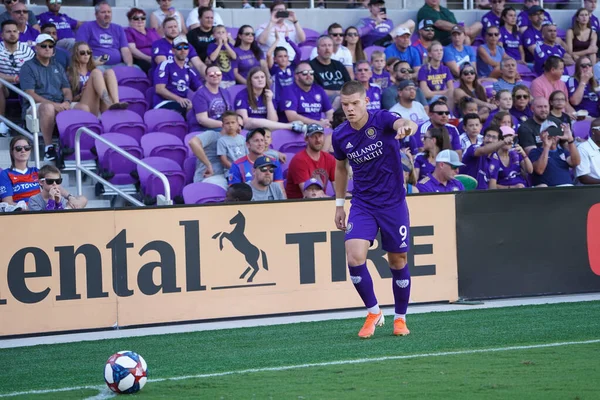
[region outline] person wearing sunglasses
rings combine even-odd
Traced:
[[[567,80],[567,87],[569,94],[569,101],[576,111],[584,110],[588,112],[589,117],[595,118],[600,117],[600,109],[599,94],[600,88],[596,79],[593,73],[593,65],[589,57],[583,56],[576,61],[574,75]]]
[[[62,0],[46,0],[46,4],[48,11],[38,15],[37,18],[39,22],[40,26],[42,26],[49,23],[54,24],[57,30],[57,47],[59,47],[67,50],[71,50],[75,42],[75,32],[83,23],[83,21],[78,21],[61,12],[60,11],[62,4]]]
[[[423,20],[429,20],[433,21],[435,32],[435,40],[439,41],[444,45],[448,45],[450,42],[450,32],[454,26],[459,25],[453,12],[447,8],[442,6],[440,0],[425,0],[425,4],[420,8],[417,14],[417,21],[420,22]],[[469,26],[464,26],[467,39],[467,43],[469,46],[474,39],[479,35],[482,30],[482,26],[481,22],[476,22]]]
[[[496,79],[501,76],[500,65],[501,60],[505,57],[505,49],[499,44],[500,32],[499,27],[491,26],[486,30],[485,37],[485,43],[477,48],[477,72],[479,77],[483,77]]]
[[[543,41],[538,42],[535,47],[534,58],[534,72],[538,75],[542,75],[545,61],[551,56],[556,56],[562,59],[565,66],[574,65],[573,57],[568,53],[562,45],[562,40],[557,37],[557,26],[548,21],[544,21],[542,28],[542,33]]]
[[[435,30],[433,20],[425,19],[420,21],[418,25],[418,34],[419,38],[411,44],[418,50],[421,57],[421,62],[424,63],[427,61],[427,55],[428,49],[431,45],[434,40],[435,34]]]
[[[17,26],[20,33],[19,36],[19,42],[23,42],[29,44],[27,45],[33,46],[35,42],[36,37],[40,34],[39,29],[34,28],[28,24],[28,15],[27,6],[24,4],[19,2],[12,7],[11,14],[12,19],[17,22]]]
[[[530,91],[528,87],[522,84],[518,84],[513,88],[512,92],[513,102],[513,106],[510,110],[511,115],[512,115],[517,119],[518,123],[517,127],[528,119],[534,116],[530,107],[530,101],[532,98]]]
[[[70,63],[70,59],[72,54],[70,50],[56,46],[55,47],[54,58],[66,71]],[[52,23],[46,23],[41,26],[41,33],[50,35],[54,39],[55,43],[58,41],[58,35],[56,25]]]
[[[201,88],[197,90],[192,100],[193,112],[196,118],[188,117],[188,124],[191,132],[197,131],[220,130],[223,126],[221,119],[225,112],[229,110],[233,110],[233,100],[229,91],[223,89],[220,85],[223,74],[218,65],[212,65],[207,68],[206,73],[206,80],[204,84]]]
[[[285,192],[280,184],[274,182],[274,172],[277,166],[276,161],[274,158],[267,156],[261,156],[256,159],[253,166],[253,176],[250,182],[250,186],[253,192],[252,201],[261,201],[284,200],[287,198]]]
[[[581,158],[580,164],[576,168],[575,173],[578,184],[589,185],[596,185],[600,184],[600,157],[598,157],[600,150],[600,118],[598,118],[593,120],[590,127],[589,138],[578,146],[578,150]]]
[[[460,69],[460,79],[459,77],[460,86],[454,90],[454,98],[455,104],[459,104],[461,99],[464,97],[470,97],[477,103],[480,116],[483,122],[487,119],[491,112],[497,109],[497,105],[490,102],[487,95],[486,90],[480,83],[477,76],[477,73],[473,65],[469,63],[463,63]],[[492,27],[489,30],[496,28]]]
[[[352,79],[354,79],[353,64],[353,59],[352,54],[348,48],[343,44],[345,37],[343,27],[338,23],[332,23],[327,30],[327,34],[333,39],[333,53],[331,58],[341,62],[347,69]],[[317,48],[315,47],[311,50],[310,59],[311,60],[317,57]]]
[[[539,19],[532,19],[531,16],[537,14],[541,12],[542,13],[538,16],[544,20],[552,22],[553,21],[551,15],[546,11],[540,7],[540,0],[524,0],[524,4],[522,10],[519,14],[517,20],[517,24],[521,33],[523,33],[532,26],[537,26],[538,31],[539,30],[541,22]]]
[[[255,32],[251,25],[242,25],[239,29],[234,46],[234,50],[237,56],[234,65],[234,73],[237,84],[246,84],[250,70],[256,67],[261,67],[265,73],[269,72],[264,53],[259,46],[255,39]]]
[[[177,10],[172,6],[172,0],[155,0],[159,6],[159,8],[153,11],[150,16],[150,27],[156,30],[160,34],[158,35],[164,36],[164,32],[162,32],[162,24],[165,18],[169,17],[174,18],[177,22],[179,30],[182,34],[186,34],[188,31],[184,21],[183,15]]]
[[[77,208],[84,208],[87,203],[87,199],[83,196],[77,197],[67,194],[68,198],[64,197],[65,189],[61,186],[62,182],[61,173],[59,169],[51,164],[42,166],[38,172],[41,192],[33,196],[29,200],[28,207],[30,211],[40,211],[44,210],[49,211],[70,209]],[[72,198],[73,202],[69,202]]]
[[[176,20],[171,17],[166,17],[162,24],[165,37],[152,43],[152,65],[150,73],[154,77],[154,70],[163,62],[167,60],[173,59],[175,53],[173,47],[174,40],[180,36],[180,32]],[[193,46],[189,48],[187,59],[187,64],[193,66],[196,71],[203,77],[205,76],[206,66],[202,60],[201,60]]]
[[[436,157],[434,171],[422,179],[418,181],[416,187],[419,193],[440,193],[460,191],[465,191],[463,184],[455,178],[459,169],[465,165],[461,162],[460,157],[455,151],[449,150],[442,150]]]
[[[443,99],[439,99],[430,104],[429,111],[429,121],[427,121],[418,126],[417,132],[418,133],[410,137],[410,142],[409,144],[412,154],[416,154],[422,151],[424,147],[425,136],[431,128],[445,128],[449,134],[450,142],[450,148],[462,155],[462,148],[460,142],[460,135],[456,127],[448,122],[451,114],[449,107]]]
[[[11,164],[10,168],[5,169],[0,172],[0,201],[11,205],[15,205],[20,202],[28,202],[31,197],[39,193],[40,189],[38,175],[38,169],[35,167],[28,167],[28,163],[31,155],[32,145],[28,138],[19,134],[11,139],[9,146]]]
[[[596,31],[596,27],[592,27],[589,11],[585,8],[579,8],[574,17],[573,23],[571,28],[567,30],[565,42],[567,52],[572,55],[575,60],[583,56],[587,56],[592,62],[592,64],[596,64],[596,55],[598,51],[597,41],[598,37]]]
[[[129,48],[132,54],[134,64],[141,68],[147,75],[151,68],[152,58],[152,44],[162,38],[155,29],[146,27],[146,14],[144,10],[134,7],[128,11],[127,16],[129,22],[129,26],[125,30]]]
[[[399,102],[399,85],[401,81],[408,80],[413,81],[414,71],[406,61],[400,61],[395,64],[393,71],[393,76],[396,83],[390,86],[383,91],[381,105],[382,103],[382,109],[390,110],[395,104]],[[429,108],[428,102],[418,84],[415,89],[416,92],[414,100],[420,103],[428,113]]]
[[[7,10],[0,15],[0,23],[9,20],[14,20],[11,14],[11,9],[12,11],[13,6],[20,2],[17,0],[3,0],[3,3],[6,9]],[[32,11],[27,11],[28,16],[27,23],[33,28],[39,31],[40,27],[37,19],[35,15]]]
[[[535,47],[538,42],[543,40],[542,35],[542,24],[545,20],[550,22],[553,20],[545,18],[544,13],[546,12],[538,5],[534,5],[527,10],[528,19],[529,25],[524,29],[520,23],[519,26],[522,33],[522,40],[525,52],[525,61],[529,63],[533,62],[533,58],[535,51]],[[523,10],[519,15],[519,20],[525,12]]]

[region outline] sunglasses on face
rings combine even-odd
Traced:
[[[240,35],[244,36],[253,36],[256,34],[253,32],[245,32]]]
[[[132,19],[132,20],[137,21],[144,21],[146,20],[146,16],[134,16]]]
[[[447,115],[448,117],[450,114],[450,112],[448,111],[433,111],[433,113],[438,115],[441,116]]]
[[[32,147],[33,146],[26,145],[28,146],[16,146],[12,149],[15,150],[17,152],[18,152],[27,151],[25,152],[31,151]]]
[[[456,166],[446,163],[452,170],[458,170],[459,168],[460,167]]]
[[[50,4],[62,4],[62,0],[50,0],[49,3]]]
[[[412,73],[415,71],[412,69],[401,68],[400,71],[400,72],[404,74],[408,73]]]
[[[494,32],[490,32],[486,34],[488,35],[486,36],[494,37],[498,37],[500,34],[498,32],[492,33]]]
[[[314,71],[312,70],[306,70],[302,71],[299,71],[295,73],[298,75],[308,76],[308,75],[312,76],[314,75]]]
[[[268,172],[270,173],[274,173],[274,167],[269,167],[265,166],[263,167],[259,167],[259,170],[264,173]]]
[[[54,47],[54,45],[46,44],[42,44],[39,46],[43,49],[53,49]]]
[[[27,12],[27,10],[13,10],[12,13],[22,15],[22,14],[26,14]]]
[[[83,50],[79,51],[79,53],[80,56],[84,56],[86,55],[90,56],[92,55],[92,51],[88,50],[87,51]]]
[[[178,51],[187,50],[189,49],[189,45],[185,44],[181,45],[174,46],[174,49]]]
[[[40,181],[45,181],[48,185],[52,185],[55,183],[59,185],[63,182],[62,178],[53,179],[49,178],[41,178]]]
[[[222,72],[218,71],[215,71],[208,73],[208,76],[211,77],[217,77],[222,76]]]
[[[519,100],[524,99],[529,99],[529,95],[515,95],[515,99]]]
[[[346,33],[345,36],[351,37],[355,37],[359,36],[358,33],[354,32],[349,32],[351,33]]]
[[[463,71],[463,75],[467,76],[471,75],[475,75],[475,71],[473,70],[466,70],[468,71]]]
[[[427,28],[422,29],[427,32],[433,32],[434,30],[434,28],[429,27]]]
[[[345,35],[342,33],[331,33],[330,36],[335,37],[341,37]]]
[[[17,0],[6,0],[2,3],[7,4],[16,3],[19,1]]]
[[[588,63],[584,63],[586,64],[581,64],[581,68],[588,68],[592,67],[592,64]]]

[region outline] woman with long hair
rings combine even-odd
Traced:
[[[569,101],[576,111],[582,110],[586,110],[589,116],[595,118],[600,117],[599,100],[598,93],[600,89],[593,73],[593,65],[589,56],[581,56],[576,62],[574,76],[568,79],[567,83],[567,87],[569,95]]]
[[[78,102],[86,106],[92,114],[97,115],[108,109],[126,109],[128,104],[123,102],[119,102],[118,85],[115,73],[111,69],[107,70],[103,73],[94,64],[92,51],[88,44],[84,42],[76,42],[73,48],[71,63],[67,71],[68,78],[73,95],[73,102]]]
[[[550,111],[550,115],[555,117],[564,123],[571,125],[573,121],[571,117],[565,112],[568,99],[565,95],[561,90],[557,90],[552,92],[549,98]]]
[[[512,91],[513,105],[509,112],[518,120],[519,125],[525,121],[529,118],[533,117],[532,111],[529,106],[531,98],[531,94],[528,87],[524,85],[519,84],[514,87]]]
[[[500,43],[502,43],[506,56],[513,58],[519,63],[526,64],[525,59],[525,54],[521,34],[519,31],[517,24],[517,11],[512,7],[509,6],[504,8],[501,14],[500,27]]]
[[[590,19],[590,14],[588,10],[584,8],[579,8],[575,14],[575,17],[572,28],[567,30],[565,43],[566,45],[566,51],[576,60],[586,55],[594,65],[596,62],[596,55],[598,50],[597,43],[598,36],[596,32],[592,29]]]
[[[435,167],[435,160],[438,153],[443,150],[451,149],[451,143],[448,131],[444,126],[440,128],[431,128],[423,135],[423,145],[424,151],[416,156],[414,163],[414,167],[415,173],[418,177],[417,181],[419,181],[434,171]]]
[[[154,11],[153,11],[150,17],[150,27],[154,29],[163,37],[164,33],[162,28],[162,24],[164,20],[168,17],[174,18],[177,22],[180,33],[184,35],[187,34],[187,28],[182,14],[172,6],[172,0],[156,0],[160,8]]]
[[[511,114],[507,111],[498,111],[493,117],[491,122],[490,125],[492,126],[501,127],[505,126],[513,128],[513,118]]]
[[[524,149],[518,144],[504,144],[497,152],[499,161],[498,170],[498,175],[496,185],[496,189],[524,188],[528,186],[526,178],[528,174],[533,173],[533,166]],[[510,127],[502,126],[499,130],[500,136],[499,140],[502,142],[505,136],[515,136],[515,130]]]
[[[188,123],[190,131],[221,130],[222,126],[221,116],[225,111],[233,109],[233,103],[229,92],[220,87],[222,76],[222,72],[218,65],[208,66],[206,73],[206,80],[204,85],[197,90],[192,100],[193,112],[194,116],[188,116]]]
[[[476,70],[472,64],[467,62],[462,64],[460,68],[460,74],[459,78],[460,82],[460,86],[454,90],[454,96],[455,104],[458,104],[463,97],[470,97],[477,103],[481,120],[486,121],[491,111],[495,110],[497,106],[491,103],[487,97],[485,88],[479,83]]]
[[[418,181],[417,180],[417,176],[415,172],[414,164],[412,160],[412,154],[408,153],[401,150],[401,159],[404,177],[404,187],[407,195],[408,194],[420,193],[416,186]]]
[[[448,103],[448,107],[451,111],[453,108],[454,94],[453,96],[454,87],[453,76],[449,68],[442,64],[444,49],[440,42],[434,40],[428,48],[428,62],[421,66],[419,70],[417,79],[423,93],[430,104],[438,99],[442,97],[446,97]]]
[[[261,67],[266,75],[268,69],[266,64],[266,60],[263,52],[258,45],[255,39],[255,32],[251,25],[242,25],[239,29],[234,46],[234,50],[238,58],[234,62],[234,73],[237,83],[242,84],[247,84],[247,79],[249,71],[256,67]]]
[[[152,43],[160,39],[161,37],[154,28],[146,28],[146,14],[143,9],[133,8],[126,14],[129,21],[129,27],[125,28],[125,31],[129,47],[133,57],[134,64],[139,66],[147,74],[151,67],[152,55]]]
[[[500,63],[505,54],[505,49],[499,44],[500,34],[500,28],[495,26],[489,26],[485,33],[485,43],[479,46],[477,50],[477,69],[480,77],[487,77],[496,79],[501,76]]]
[[[366,56],[364,52],[364,48],[357,27],[351,26],[345,30],[344,35],[344,39],[342,43],[343,46],[347,47],[352,55],[353,64],[356,64],[357,61],[366,60]]]

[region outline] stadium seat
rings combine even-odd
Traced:
[[[285,163],[281,163],[281,168],[284,178],[287,178],[287,172],[289,168],[291,160],[295,155],[297,153],[285,153],[286,157],[286,161]]]
[[[195,156],[191,148],[188,143],[194,137],[202,132],[197,131],[195,132],[191,132],[186,135],[183,141],[183,142],[187,149],[188,153],[188,157],[195,157]]]
[[[314,47],[315,46],[303,46],[300,48],[301,52],[301,60],[310,60],[310,56]]]
[[[97,141],[95,143],[98,155],[98,162],[101,173],[105,179],[114,184],[118,185],[135,184],[138,180],[131,176],[131,172],[136,170],[136,164],[124,157],[102,142]],[[132,137],[125,134],[109,132],[101,136],[111,142],[135,157],[139,159],[143,159],[142,149],[136,140]]]
[[[235,27],[226,27],[227,32],[229,33],[234,40],[237,38],[237,33],[238,35],[239,28]]]
[[[571,65],[569,66],[565,66],[564,73],[564,75],[568,75],[570,77],[574,75],[575,69],[575,65]]]
[[[335,196],[335,189],[331,181],[329,181],[326,188],[325,187],[325,192],[328,196],[333,197]],[[352,193],[353,189],[353,180],[349,178],[347,186],[347,193]]]
[[[144,157],[163,157],[175,161],[178,165],[183,166],[184,161],[187,157],[187,149],[184,145],[181,139],[171,134],[163,132],[153,132],[143,135],[140,142]]]
[[[136,89],[126,86],[119,86],[119,98],[121,102],[125,102],[129,104],[128,110],[136,113],[142,117],[146,111],[149,107],[149,104],[146,99],[143,93]]]
[[[306,46],[316,46],[317,40],[321,34],[315,30],[309,28],[303,27],[303,31],[305,32],[305,41],[301,43],[299,43],[299,47]]]
[[[591,124],[592,120],[586,119],[587,120],[580,121],[576,121],[573,125],[573,133],[576,138],[579,138],[587,140],[589,136]]]
[[[145,112],[144,116],[144,123],[146,124],[148,131],[169,133],[177,137],[182,141],[188,133],[188,126],[182,115],[175,111],[166,109],[152,109]]]
[[[137,90],[143,93],[150,87],[150,81],[145,73],[139,68],[119,65],[112,68],[117,78],[118,86],[126,86]]]
[[[368,61],[370,61],[371,57],[371,54],[375,51],[382,51],[382,53],[385,49],[385,47],[372,45],[374,46],[369,46],[364,49],[365,56]]]
[[[76,133],[79,128],[85,127],[98,134],[102,134],[103,127],[97,117],[91,113],[86,111],[72,109],[64,111],[57,114],[56,119],[56,124],[59,134],[59,138],[60,146],[64,159],[71,160],[75,159],[74,150],[74,142]],[[94,146],[94,139],[87,135],[81,135],[81,160],[88,160],[97,158],[91,151]]]
[[[183,188],[183,196],[185,204],[193,204],[216,203],[225,201],[226,190],[219,186],[211,183],[197,182],[188,185]]]
[[[196,157],[189,157],[184,160],[183,167],[183,169],[185,177],[185,181],[186,185],[192,183],[196,169],[197,161]]]
[[[166,176],[169,182],[171,191],[171,199],[181,195],[185,182],[185,176],[180,165],[174,161],[163,157],[149,157],[142,160]],[[153,202],[158,194],[165,194],[163,183],[158,177],[142,166],[137,165],[137,170],[140,182],[142,195],[150,197],[149,202]]]
[[[238,84],[231,86],[230,87],[226,89],[229,93],[232,101],[235,100],[236,97],[238,93],[242,90],[246,88],[246,85]]]
[[[101,116],[101,121],[105,132],[114,132],[126,134],[136,139],[139,144],[142,137],[147,132],[147,128],[140,115],[130,110],[107,110]]]
[[[304,140],[303,135],[293,132],[289,130],[276,130],[272,132],[272,146],[275,150],[286,153],[296,153],[306,148],[306,143]]]
[[[536,78],[537,78],[537,76],[528,66],[523,64],[517,63],[517,71],[520,75],[522,80],[525,81],[531,81]]]

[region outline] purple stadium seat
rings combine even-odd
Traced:
[[[77,130],[81,127],[85,127],[98,134],[103,133],[103,128],[98,118],[89,112],[78,110],[66,110],[56,115],[56,123],[59,134],[60,146],[64,156],[64,159],[71,160],[75,158],[75,156],[70,149],[74,149],[74,141]],[[94,159],[97,157],[90,151],[94,146],[94,139],[87,135],[81,135],[81,160],[87,160]]]
[[[534,72],[530,70],[528,66],[523,64],[517,63],[517,71],[520,75],[523,81],[531,81],[537,77],[537,76]]]
[[[143,93],[136,89],[126,86],[119,86],[118,90],[119,92],[119,98],[121,102],[127,102],[129,106],[128,110],[132,111],[142,116],[143,116],[146,111],[149,107],[149,103],[147,102],[145,97]]]
[[[528,80],[522,80],[521,84],[522,84],[528,88],[530,88],[532,81]]]
[[[187,156],[187,149],[184,145],[181,139],[168,133],[160,132],[152,132],[142,136],[140,143],[145,157],[162,157],[167,158],[176,162],[181,166],[183,166],[184,161]]]
[[[148,109],[152,109],[154,104],[154,100],[155,88],[152,86],[145,91],[144,96],[145,94],[145,99],[148,105]]]
[[[227,32],[232,35],[230,36],[235,40],[237,37],[238,32],[239,28],[235,27],[226,27]]]
[[[140,69],[136,67],[132,67],[119,65],[112,68],[117,78],[117,81],[120,86],[125,86],[133,88],[143,93],[150,87],[150,81],[145,73]]]
[[[96,147],[98,155],[98,161],[101,172],[107,172],[115,175],[106,180],[117,185],[133,184],[138,181],[129,174],[136,169],[136,164],[121,155],[100,141],[96,141]],[[130,136],[119,133],[106,133],[101,136],[137,158],[142,159],[142,150],[137,141]]]
[[[306,148],[306,143],[302,134],[295,133],[289,130],[276,130],[272,132],[272,147],[276,150],[286,153],[296,153]]]
[[[166,109],[152,109],[145,112],[143,118],[148,130],[149,131],[169,133],[177,137],[182,141],[188,133],[188,126],[182,115],[175,111]]]
[[[375,51],[382,51],[382,53],[385,49],[385,47],[372,45],[374,46],[369,46],[364,49],[364,52],[366,57],[369,62],[371,58],[371,54]]]
[[[185,175],[185,181],[186,185],[192,183],[193,181],[194,176],[196,168],[197,161],[196,157],[189,157],[184,160],[183,166],[183,170]]]
[[[226,190],[219,186],[214,184],[201,182],[196,182],[188,185],[183,188],[183,196],[185,204],[193,204],[216,203],[225,201]]]
[[[246,85],[238,84],[231,86],[230,87],[226,89],[229,93],[232,100],[234,100],[238,93],[242,90],[246,88]]]
[[[566,35],[567,31],[563,29],[557,27],[557,37],[561,38],[564,41],[566,39]],[[547,0],[544,2],[548,2]]]
[[[175,161],[160,157],[151,157],[142,159],[144,162],[166,175],[170,185],[172,199],[182,194],[182,191],[185,184],[185,176],[181,167]],[[147,196],[155,197],[160,194],[164,194],[164,187],[161,180],[147,169],[137,165],[137,169],[140,181],[141,189],[142,193]]]
[[[315,46],[303,46],[300,48],[301,52],[301,60],[310,60],[310,56],[314,47]]]
[[[569,66],[565,66],[564,73],[564,75],[573,76],[575,71],[575,65],[571,65]]]
[[[335,196],[335,189],[332,184],[331,181],[329,181],[325,190],[325,192],[328,196],[333,197]],[[349,178],[347,186],[347,193],[352,193],[353,189],[353,180]]]
[[[101,117],[101,121],[105,132],[114,132],[126,134],[136,139],[139,144],[142,136],[147,132],[147,128],[140,115],[130,110],[108,110],[103,113]]]
[[[321,34],[318,32],[312,29],[308,28],[303,28],[306,38],[305,36],[305,41],[299,44],[300,47],[305,46],[316,46],[317,40]]]
[[[289,168],[292,158],[294,157],[296,153],[285,153],[286,157],[286,162],[281,164],[282,171],[284,178],[287,178],[287,172]]]
[[[486,95],[488,98],[492,98],[494,95],[493,86],[493,82],[485,81],[483,82],[481,82],[481,84],[486,90]]]
[[[591,124],[592,120],[586,119],[587,120],[580,121],[576,121],[573,125],[573,133],[575,137],[581,138],[587,140],[589,136]]]

